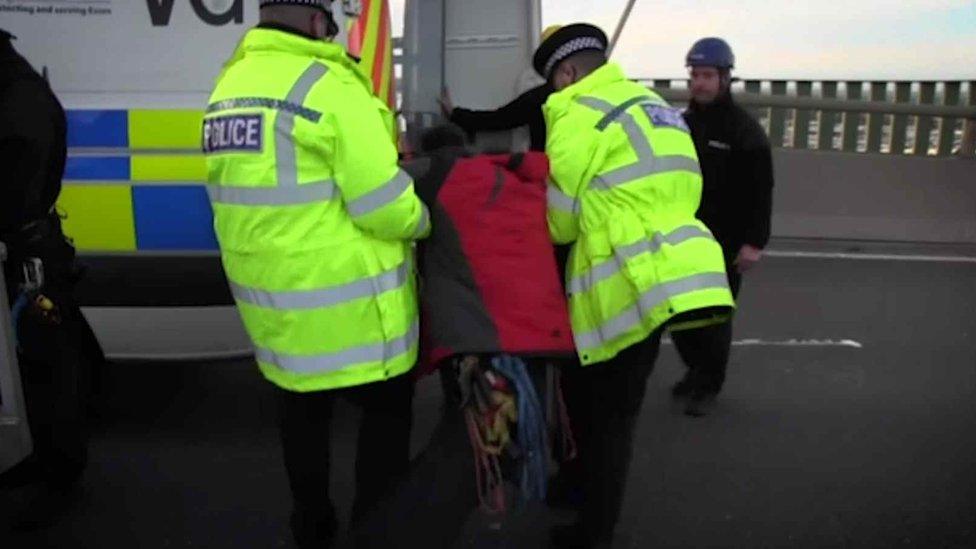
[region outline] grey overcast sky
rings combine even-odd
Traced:
[[[788,2],[770,2],[766,0],[638,0],[614,56],[633,77],[683,77],[683,56],[695,38],[714,35],[726,38],[737,52],[739,77],[796,79],[976,79],[976,0],[800,0]],[[543,25],[583,21],[599,25],[611,35],[627,0],[543,0]],[[395,34],[401,33],[404,0],[391,0]]]

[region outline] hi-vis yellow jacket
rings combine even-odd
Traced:
[[[548,133],[546,151],[551,161],[551,179],[548,192],[548,216],[551,235],[556,243],[574,243],[566,273],[572,327],[579,357],[584,365],[607,361],[624,349],[648,337],[650,333],[678,315],[695,310],[717,308],[730,311],[735,305],[728,287],[721,248],[704,224],[694,217],[701,198],[702,179],[694,145],[680,113],[645,87],[627,80],[619,66],[610,63],[550,97],[544,108]]]
[[[392,119],[385,105],[371,94],[369,82],[340,46],[277,30],[258,28],[249,31],[219,78],[203,122],[203,147],[207,157],[209,190],[224,267],[246,329],[255,345],[258,364],[265,377],[280,387],[296,391],[323,390],[370,383],[403,374],[415,364],[418,340],[418,311],[411,241],[429,233],[429,213],[414,193],[412,179],[399,169],[387,121]]]

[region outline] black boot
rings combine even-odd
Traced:
[[[568,472],[564,464],[564,469],[560,469],[559,473],[550,480],[546,497],[546,505],[552,509],[561,510],[577,510],[582,506],[583,500],[582,488],[578,479],[573,473]]]
[[[709,391],[694,391],[688,399],[684,414],[693,417],[703,417],[711,414],[714,409],[717,393]]]
[[[553,527],[550,531],[550,547],[553,549],[602,549],[610,547],[610,540],[608,536],[601,536],[589,531],[583,527],[581,523],[577,522],[569,525],[562,525]]]
[[[14,531],[27,532],[45,529],[55,524],[70,512],[80,498],[82,491],[78,484],[73,483],[68,485],[51,485],[47,484],[38,487],[36,492],[27,500],[24,506],[13,518],[11,525]]]
[[[290,522],[294,539],[299,549],[330,549],[334,544],[338,526],[334,510],[330,509],[323,513],[318,513],[316,517],[307,512],[293,511]]]
[[[44,480],[43,470],[41,469],[37,460],[32,457],[26,459],[10,469],[0,474],[0,489],[9,489],[22,488],[32,484],[39,483]]]
[[[686,374],[679,382],[674,385],[671,391],[672,397],[678,399],[687,397],[695,390],[695,385],[690,378],[691,376]]]

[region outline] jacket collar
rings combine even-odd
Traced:
[[[695,102],[693,98],[689,103],[689,108],[692,112],[707,113],[726,109],[735,104],[730,90],[724,90],[711,104],[702,104]]]
[[[239,47],[243,54],[268,52],[277,53],[286,53],[344,63],[348,62],[343,46],[336,43],[312,38],[290,29],[263,27],[257,27],[250,30],[244,37]]]
[[[270,22],[262,22],[257,25],[256,28],[271,30],[276,30],[300,36],[310,40],[317,40],[317,38],[310,34],[290,26],[278,23]]]
[[[547,108],[559,110],[564,110],[577,98],[589,94],[595,90],[606,85],[627,80],[622,68],[617,63],[608,63],[577,82],[551,95],[546,104]]]
[[[222,77],[228,68],[249,54],[262,54],[266,53],[289,54],[337,64],[345,68],[351,73],[372,93],[372,83],[357,63],[347,55],[345,48],[340,44],[310,37],[296,30],[275,25],[260,25],[250,30],[244,35],[231,57],[224,65],[218,80]]]

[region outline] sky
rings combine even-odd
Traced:
[[[689,46],[702,36],[721,36],[731,43],[737,57],[737,75],[744,78],[781,79],[837,79],[976,80],[976,0],[804,0],[771,2],[767,0],[638,0],[613,56],[632,77],[681,78],[687,75],[682,62]],[[595,23],[611,36],[627,0],[542,0],[543,25],[583,21]],[[401,26],[404,0],[390,0],[394,21],[394,35]]]

